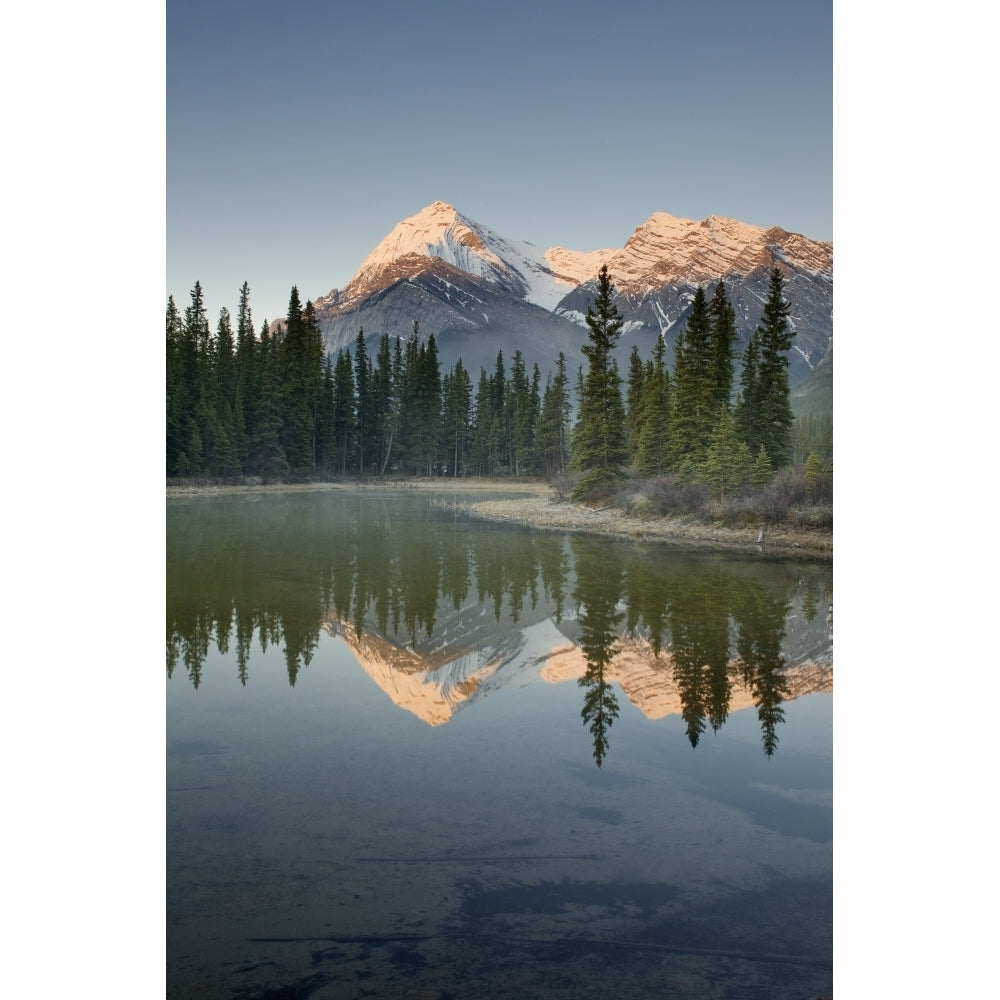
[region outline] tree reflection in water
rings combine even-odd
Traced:
[[[625,614],[617,609],[624,583],[624,567],[622,563],[608,561],[605,554],[582,538],[574,536],[572,544],[575,557],[576,585],[572,595],[578,606],[577,618],[581,631],[579,642],[587,661],[586,673],[578,682],[585,690],[582,718],[592,734],[595,761],[600,768],[608,749],[608,731],[619,714],[618,701],[604,674],[615,653],[615,646]]]
[[[609,731],[620,710],[614,689],[615,659],[626,641],[648,643],[655,666],[677,686],[687,738],[695,748],[708,725],[717,732],[728,719],[735,682],[746,686],[756,706],[765,754],[774,754],[789,688],[782,650],[794,593],[808,621],[830,603],[827,574],[804,577],[796,566],[686,554],[658,545],[638,546],[589,537],[504,530],[445,517],[427,500],[414,518],[414,497],[402,518],[396,500],[319,494],[258,499],[226,498],[167,504],[167,673],[171,678],[181,662],[196,689],[212,642],[224,654],[233,642],[239,683],[248,683],[254,635],[262,648],[282,645],[291,686],[312,657],[326,622],[350,623],[357,635],[374,632],[399,648],[433,647],[444,622],[450,643],[477,641],[484,614],[509,627],[546,618],[574,633],[587,664],[579,682],[585,693],[581,715],[592,736],[594,761],[600,766],[609,751]],[[576,620],[564,624],[569,599]]]

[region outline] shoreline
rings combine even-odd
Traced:
[[[731,526],[700,520],[690,515],[638,518],[612,506],[600,509],[557,499],[548,483],[533,481],[443,479],[271,484],[212,485],[193,482],[167,483],[166,498],[247,493],[396,490],[460,494],[519,494],[515,496],[477,500],[467,498],[443,504],[445,508],[477,520],[525,526],[540,530],[591,534],[637,541],[667,542],[690,547],[833,561],[833,532],[790,525],[769,525],[764,545],[757,546],[757,526]]]

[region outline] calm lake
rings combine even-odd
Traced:
[[[369,489],[174,498],[167,500],[167,992],[169,998],[506,998],[655,997],[799,1000],[832,994],[832,573],[830,564],[771,559],[766,551],[736,556],[473,522],[458,517],[427,492]]]

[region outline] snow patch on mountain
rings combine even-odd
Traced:
[[[387,274],[408,277],[423,270],[425,260],[436,258],[478,278],[498,284],[526,301],[552,311],[561,299],[583,282],[595,278],[601,266],[614,250],[579,252],[557,247],[546,250],[526,241],[507,240],[492,230],[469,219],[447,203],[436,201],[412,217],[402,220],[368,255],[341,294],[324,299],[347,307],[385,286]]]

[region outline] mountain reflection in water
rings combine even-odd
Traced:
[[[609,732],[620,711],[616,685],[648,719],[680,714],[692,748],[709,726],[717,732],[733,710],[755,705],[765,754],[778,747],[783,702],[800,694],[832,691],[832,594],[829,567],[677,552],[666,545],[542,533],[455,520],[422,495],[385,498],[347,491],[260,499],[204,498],[167,503],[167,674],[172,678],[181,664],[197,689],[212,642],[225,655],[234,646],[239,683],[249,684],[255,635],[261,649],[282,645],[290,685],[310,662],[323,633],[341,637],[373,680],[399,705],[430,725],[442,725],[462,709],[511,683],[577,681],[583,691],[582,719],[592,736],[594,761],[600,766],[609,750]]]

